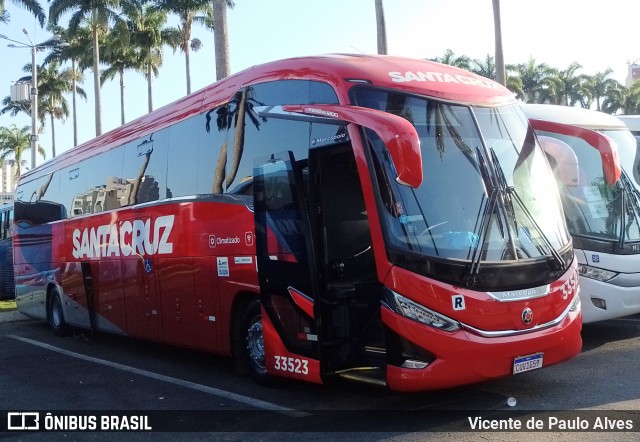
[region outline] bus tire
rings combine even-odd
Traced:
[[[49,299],[47,315],[50,327],[52,328],[53,332],[56,336],[65,336],[70,334],[71,329],[65,320],[62,305],[61,296],[57,289],[54,289],[51,294]]]
[[[267,372],[266,367],[265,359],[264,338],[262,326],[261,305],[259,299],[253,299],[247,306],[241,315],[236,335],[238,348],[238,364],[242,372],[249,372],[256,382],[263,385],[273,385],[274,381],[274,377]]]

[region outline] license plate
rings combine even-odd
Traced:
[[[536,354],[519,357],[514,360],[513,367],[513,375],[528,371],[534,370],[543,367],[543,353]]]

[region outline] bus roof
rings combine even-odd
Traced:
[[[616,117],[622,121],[631,131],[635,133],[640,132],[640,115],[616,115]]]
[[[529,119],[548,121],[595,130],[627,130],[627,128],[621,120],[611,115],[601,112],[593,110],[569,106],[542,104],[523,104],[522,107],[525,114]]]
[[[494,81],[458,68],[429,61],[391,56],[369,55],[332,54],[328,55],[293,58],[272,62],[251,67],[219,81],[73,148],[46,162],[35,169],[22,175],[24,180],[31,180],[142,137],[185,119],[202,111],[228,102],[243,87],[258,83],[279,80],[293,79],[323,81],[333,86],[342,105],[348,101],[347,92],[352,85],[357,83],[389,88],[393,88],[455,102],[483,105],[496,105],[515,101],[515,94]]]

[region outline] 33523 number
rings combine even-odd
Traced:
[[[280,371],[300,374],[305,375],[309,374],[308,365],[308,360],[284,356],[280,356],[276,355],[275,360],[274,368]]]

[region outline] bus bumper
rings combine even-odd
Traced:
[[[399,315],[387,308],[382,308],[382,318],[385,325],[399,336],[407,340],[413,345],[435,356],[434,360],[423,369],[405,368],[394,365],[387,365],[387,385],[391,390],[409,392],[434,390],[454,387],[512,375],[515,359],[524,356],[542,353],[544,367],[572,358],[580,352],[582,346],[581,333],[582,320],[580,310],[571,312],[557,325],[538,331],[514,336],[490,338],[479,336],[463,329],[450,333],[428,327]]]
[[[609,282],[603,282],[581,276],[579,282],[581,290],[580,294],[583,314],[583,323],[587,323],[617,318],[638,313],[640,313],[640,286],[632,287],[626,287],[615,285]],[[635,276],[635,280],[640,281],[638,274],[629,274]]]

